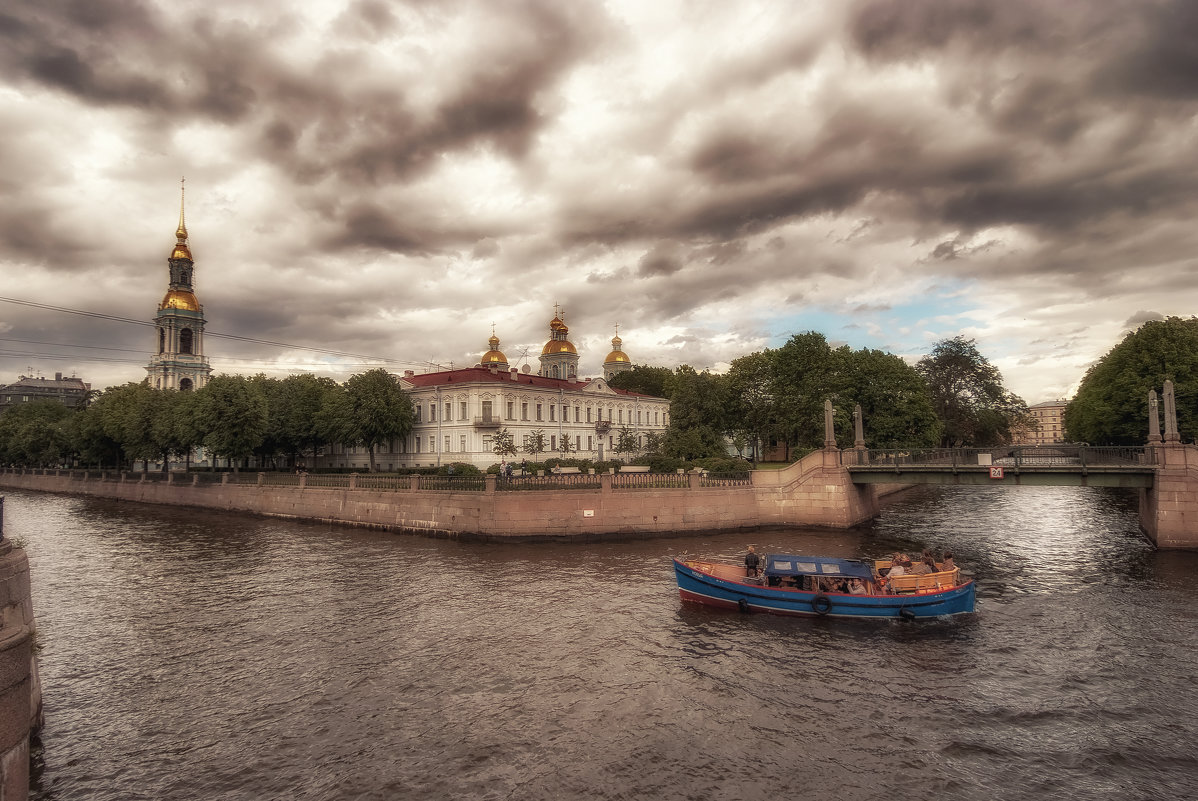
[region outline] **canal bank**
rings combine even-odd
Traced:
[[[41,689],[38,674],[35,650],[35,633],[29,565],[25,551],[4,535],[3,510],[4,499],[0,496],[0,799],[16,801],[27,797],[30,777],[30,742],[41,727],[42,717]]]
[[[268,474],[225,475],[219,483],[200,481],[195,474],[170,475],[167,481],[136,473],[7,469],[0,472],[0,486],[87,495],[173,506],[190,506],[446,537],[509,540],[582,539],[671,536],[687,532],[750,530],[775,524],[848,529],[876,516],[881,498],[903,488],[899,485],[855,486],[832,453],[817,452],[780,471],[754,471],[741,480],[725,480],[694,473],[675,475],[635,474],[634,482],[610,473],[591,477],[572,485],[566,476],[560,483],[518,491],[501,489],[496,476],[487,475],[469,491],[425,488],[420,477],[391,477],[391,487],[360,486],[351,478],[347,487],[312,486],[301,476],[290,486],[267,481]]]

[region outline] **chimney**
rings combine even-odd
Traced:
[[[512,381],[517,381],[519,374],[517,368],[510,368],[510,376]]]
[[[413,377],[416,373],[412,370],[405,370],[404,373],[404,377],[407,378]]]
[[[60,372],[56,372],[55,375],[55,381],[57,382],[61,382],[62,378],[62,373]]]

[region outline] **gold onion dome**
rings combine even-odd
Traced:
[[[505,355],[498,349],[500,340],[493,334],[488,341],[490,349],[482,356],[481,363],[484,366],[497,365],[501,364],[505,365],[508,363]]]
[[[198,312],[200,307],[198,300],[193,292],[182,289],[171,289],[166,294],[159,308],[164,309],[172,308],[177,309]]]
[[[542,355],[548,355],[562,353],[577,354],[575,346],[567,340],[550,340],[545,345],[542,351]]]
[[[630,363],[630,359],[621,349],[622,341],[617,335],[611,340],[613,349],[605,359],[604,364],[626,364]]]

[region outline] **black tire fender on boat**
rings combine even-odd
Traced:
[[[819,615],[825,615],[829,613],[832,607],[832,600],[826,595],[821,593],[814,596],[811,601],[811,606],[814,612]]]
[[[746,598],[740,598],[737,603],[738,604],[738,608],[741,613],[750,613],[750,607]]]

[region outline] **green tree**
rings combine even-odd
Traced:
[[[492,438],[492,450],[498,458],[503,459],[508,456],[516,456],[518,451],[514,441],[514,437],[508,428],[502,427],[495,432]]]
[[[272,385],[269,398],[270,432],[269,438],[273,445],[272,453],[283,454],[292,466],[298,464],[300,455],[309,454],[314,458],[318,447],[335,439],[329,429],[329,417],[321,413],[341,389],[334,380],[308,373],[288,376]]]
[[[1026,403],[1003,386],[1001,372],[979,353],[973,340],[958,336],[936,343],[930,355],[921,359],[915,368],[928,385],[937,416],[943,423],[942,443],[947,446],[987,446],[1010,441],[1011,429],[1023,423],[1028,416]]]
[[[634,431],[629,427],[625,426],[618,429],[615,436],[613,449],[618,454],[634,453],[639,450],[637,437]]]
[[[768,441],[777,429],[777,413],[774,397],[773,364],[769,352],[759,352],[734,360],[727,375],[729,397],[728,430],[734,444],[742,455],[746,448],[751,449],[755,457],[759,454],[762,443]]]
[[[334,402],[338,412],[332,428],[339,435],[338,439],[347,445],[367,447],[369,457],[369,471],[376,472],[375,451],[378,446],[394,439],[406,437],[414,425],[414,411],[409,397],[402,387],[398,378],[384,369],[377,368],[354,376],[346,382],[343,393]]]
[[[70,423],[76,412],[55,401],[36,401],[11,407],[0,414],[0,462],[40,467],[56,467],[68,460],[74,451]]]
[[[523,446],[524,452],[534,457],[536,457],[547,450],[547,444],[546,437],[542,429],[538,429],[531,432]]]
[[[831,350],[824,335],[813,331],[794,335],[783,347],[769,352],[771,363],[772,385],[769,390],[774,400],[777,431],[787,445],[787,459],[790,447],[813,448],[822,447],[824,442],[824,402],[835,395],[837,388]]]
[[[148,469],[148,460],[163,456],[165,445],[155,437],[162,432],[160,428],[156,433],[155,422],[165,412],[166,404],[162,392],[151,388],[146,381],[128,383],[106,389],[88,410],[97,410],[105,436],[119,445],[122,457],[121,462],[131,464],[139,460],[143,460],[143,469]]]
[[[564,457],[568,457],[570,453],[575,452],[576,449],[568,433],[563,433],[559,440],[558,446],[558,450]]]
[[[1064,424],[1069,438],[1098,445],[1138,445],[1146,442],[1148,431],[1148,392],[1153,389],[1160,393],[1166,380],[1173,381],[1179,431],[1184,439],[1194,439],[1198,434],[1198,318],[1170,317],[1164,320],[1146,322],[1137,330],[1128,334],[1113,348],[1087,370],[1076,394],[1065,410]]]
[[[694,458],[725,455],[723,435],[726,427],[728,396],[725,377],[705,371],[699,373],[686,364],[677,369],[671,382],[670,423],[663,448],[665,455],[680,458]]]
[[[268,423],[267,401],[258,385],[243,376],[218,375],[211,378],[204,387],[196,392],[197,397],[195,415],[198,430],[203,433],[203,443],[214,455],[226,456],[233,464],[234,471],[238,471],[238,461],[250,457],[265,439]]]
[[[897,356],[872,349],[851,350],[846,347],[832,351],[838,387],[832,399],[837,411],[838,442],[843,448],[855,445],[855,427],[851,416],[854,405],[861,404],[866,447],[872,448],[931,447],[940,441],[942,425],[936,415],[929,387],[915,369]]]
[[[645,448],[648,453],[659,454],[662,452],[665,440],[665,433],[660,431],[647,431],[645,434]]]
[[[614,376],[608,381],[609,385],[615,388],[656,397],[669,397],[669,389],[674,374],[667,368],[638,365],[634,365],[631,370],[625,371]]]

